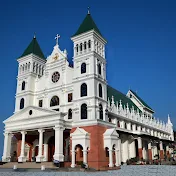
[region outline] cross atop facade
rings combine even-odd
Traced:
[[[56,45],[58,45],[58,41],[60,37],[61,36],[57,34],[55,38],[56,42]]]

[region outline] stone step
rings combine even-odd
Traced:
[[[41,168],[42,164],[43,166],[44,164],[45,168],[58,168],[52,163],[54,162],[45,162],[39,163],[31,162],[21,163],[15,162],[11,162],[9,163],[5,163],[7,164],[0,165],[0,168],[13,168],[15,164],[17,167],[18,168]]]

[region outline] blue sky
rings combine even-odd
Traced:
[[[108,84],[125,93],[128,91],[129,87],[138,93],[155,111],[155,116],[167,121],[167,114],[169,113],[174,124],[176,127],[176,96],[174,92],[176,89],[176,66],[176,2],[173,0],[168,1],[158,0],[120,0],[110,0],[106,1],[94,0],[89,0],[79,1],[81,0],[49,1],[45,2],[40,0],[36,1],[31,0],[28,2],[23,0],[13,1],[2,1],[0,7],[0,56],[1,60],[0,69],[1,77],[0,96],[2,101],[0,103],[0,121],[4,120],[8,117],[13,114],[16,88],[17,64],[16,60],[23,52],[32,39],[34,33],[36,33],[37,39],[45,55],[48,56],[52,51],[55,42],[54,38],[57,33],[61,34],[60,45],[62,50],[66,48],[68,51],[70,61],[72,58],[72,43],[70,38],[76,31],[87,13],[87,7],[90,6],[91,14],[98,27],[103,35],[108,41],[106,49],[107,69],[107,76]],[[3,124],[0,123],[0,153],[2,156],[3,136]]]

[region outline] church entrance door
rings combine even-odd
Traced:
[[[48,160],[49,162],[53,161],[53,157],[55,150],[55,136],[53,136],[49,139],[48,144]]]

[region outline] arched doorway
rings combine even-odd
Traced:
[[[55,138],[53,135],[48,141],[48,160],[49,162],[53,161],[53,157],[55,150]]]
[[[82,152],[83,148],[82,145],[79,144],[75,146],[75,148],[76,154],[75,152],[76,156],[75,158],[77,159],[75,160],[77,165],[80,165],[83,161],[83,150]]]

